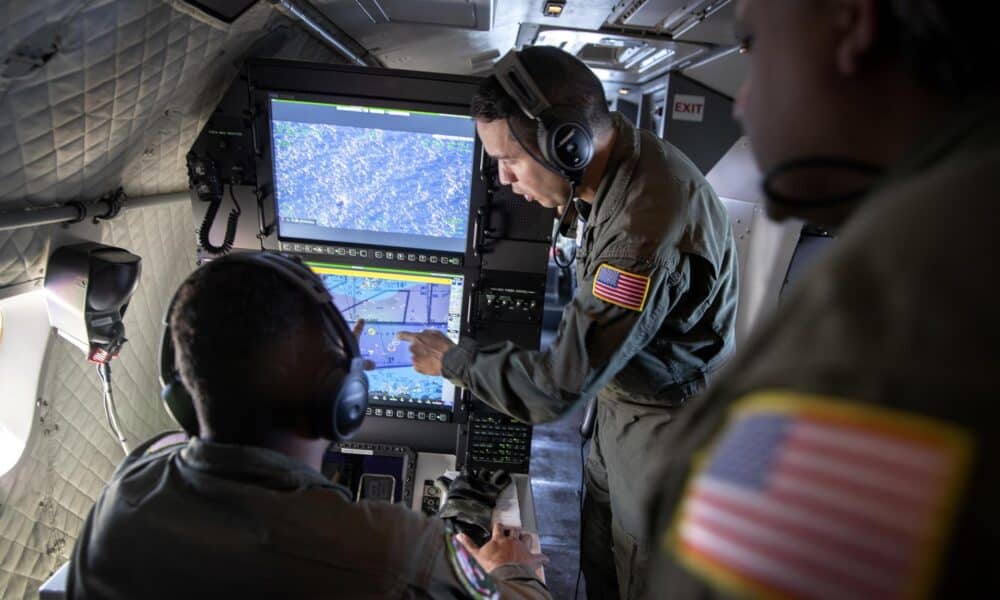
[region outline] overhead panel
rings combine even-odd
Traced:
[[[735,34],[734,27],[736,6],[736,2],[715,0],[717,1],[707,3],[696,12],[694,17],[698,19],[697,24],[689,27],[679,27],[674,33],[675,39],[694,40],[725,45],[735,44]]]
[[[572,0],[567,3],[565,12],[557,19],[542,16],[540,0],[309,0],[318,10],[391,68],[458,74],[482,73],[491,66],[495,58],[514,46],[520,26],[532,23],[557,24],[562,27],[598,30],[607,18],[614,0]]]
[[[424,0],[418,3],[411,0],[356,0],[354,6],[371,24],[404,23],[422,25],[432,25],[482,31],[489,31],[492,25],[494,0]]]
[[[621,46],[607,45],[595,43],[586,43],[580,50],[576,56],[588,64],[600,64],[609,67],[619,64],[621,56],[626,49]]]
[[[609,22],[630,27],[657,28],[671,14],[684,9],[686,4],[692,4],[691,0],[620,0],[613,8]]]
[[[555,46],[578,57],[590,67],[600,79],[606,83],[629,85],[642,84],[680,65],[690,62],[706,52],[708,47],[704,45],[672,41],[664,36],[656,37],[604,31],[595,31],[524,24],[519,31],[517,46],[522,47],[534,45]]]

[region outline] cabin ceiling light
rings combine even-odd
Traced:
[[[554,17],[559,17],[565,10],[567,0],[545,0],[542,11],[543,16]]]
[[[618,90],[619,95],[625,96],[629,94],[630,93],[630,89],[629,88],[625,88],[623,87]]]

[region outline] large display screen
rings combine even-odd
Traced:
[[[454,114],[270,98],[274,179],[280,237],[288,238],[424,249],[434,251],[465,252],[473,167],[475,128],[472,118]]]
[[[408,344],[395,338],[399,331],[421,331],[425,329],[438,329],[457,344],[461,327],[464,278],[460,275],[424,272],[366,268],[318,263],[308,263],[311,268],[321,276],[337,307],[351,324],[362,318],[366,323],[359,341],[361,355],[375,363],[375,369],[368,372],[370,401],[385,404],[407,403],[454,408],[455,387],[444,378],[421,375],[414,370]]]

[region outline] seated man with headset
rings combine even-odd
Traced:
[[[507,535],[495,528],[493,539],[479,549],[469,539],[452,534],[445,522],[389,503],[352,502],[346,489],[325,479],[319,469],[330,441],[346,438],[361,425],[367,402],[367,382],[356,339],[335,307],[321,280],[298,261],[279,254],[231,254],[199,268],[181,285],[170,305],[168,324],[181,381],[170,385],[190,392],[197,414],[198,434],[182,446],[150,451],[156,439],[139,446],[123,461],[88,516],[75,547],[68,582],[69,598],[281,597],[406,598],[549,598],[547,590],[533,573],[544,557],[531,553],[519,534]]]

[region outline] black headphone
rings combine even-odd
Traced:
[[[278,253],[234,253],[212,261],[200,268],[215,268],[221,264],[249,264],[268,269],[302,292],[319,307],[325,333],[330,340],[342,342],[350,354],[350,364],[346,374],[334,364],[317,386],[314,399],[311,404],[314,408],[317,433],[325,439],[334,441],[347,439],[355,433],[363,422],[368,402],[368,382],[357,340],[333,302],[321,279],[298,258]],[[168,412],[189,435],[198,435],[199,428],[193,400],[181,381],[176,365],[170,327],[170,319],[178,296],[175,291],[163,320],[164,328],[160,349],[160,382],[163,388],[161,395]]]
[[[585,122],[571,111],[552,105],[523,65],[516,50],[511,50],[498,61],[494,68],[494,75],[500,84],[529,118],[537,122],[537,142],[544,160],[540,162],[570,181],[577,183],[581,181],[584,170],[593,158],[594,150],[593,134]],[[511,133],[516,135],[512,126]]]

